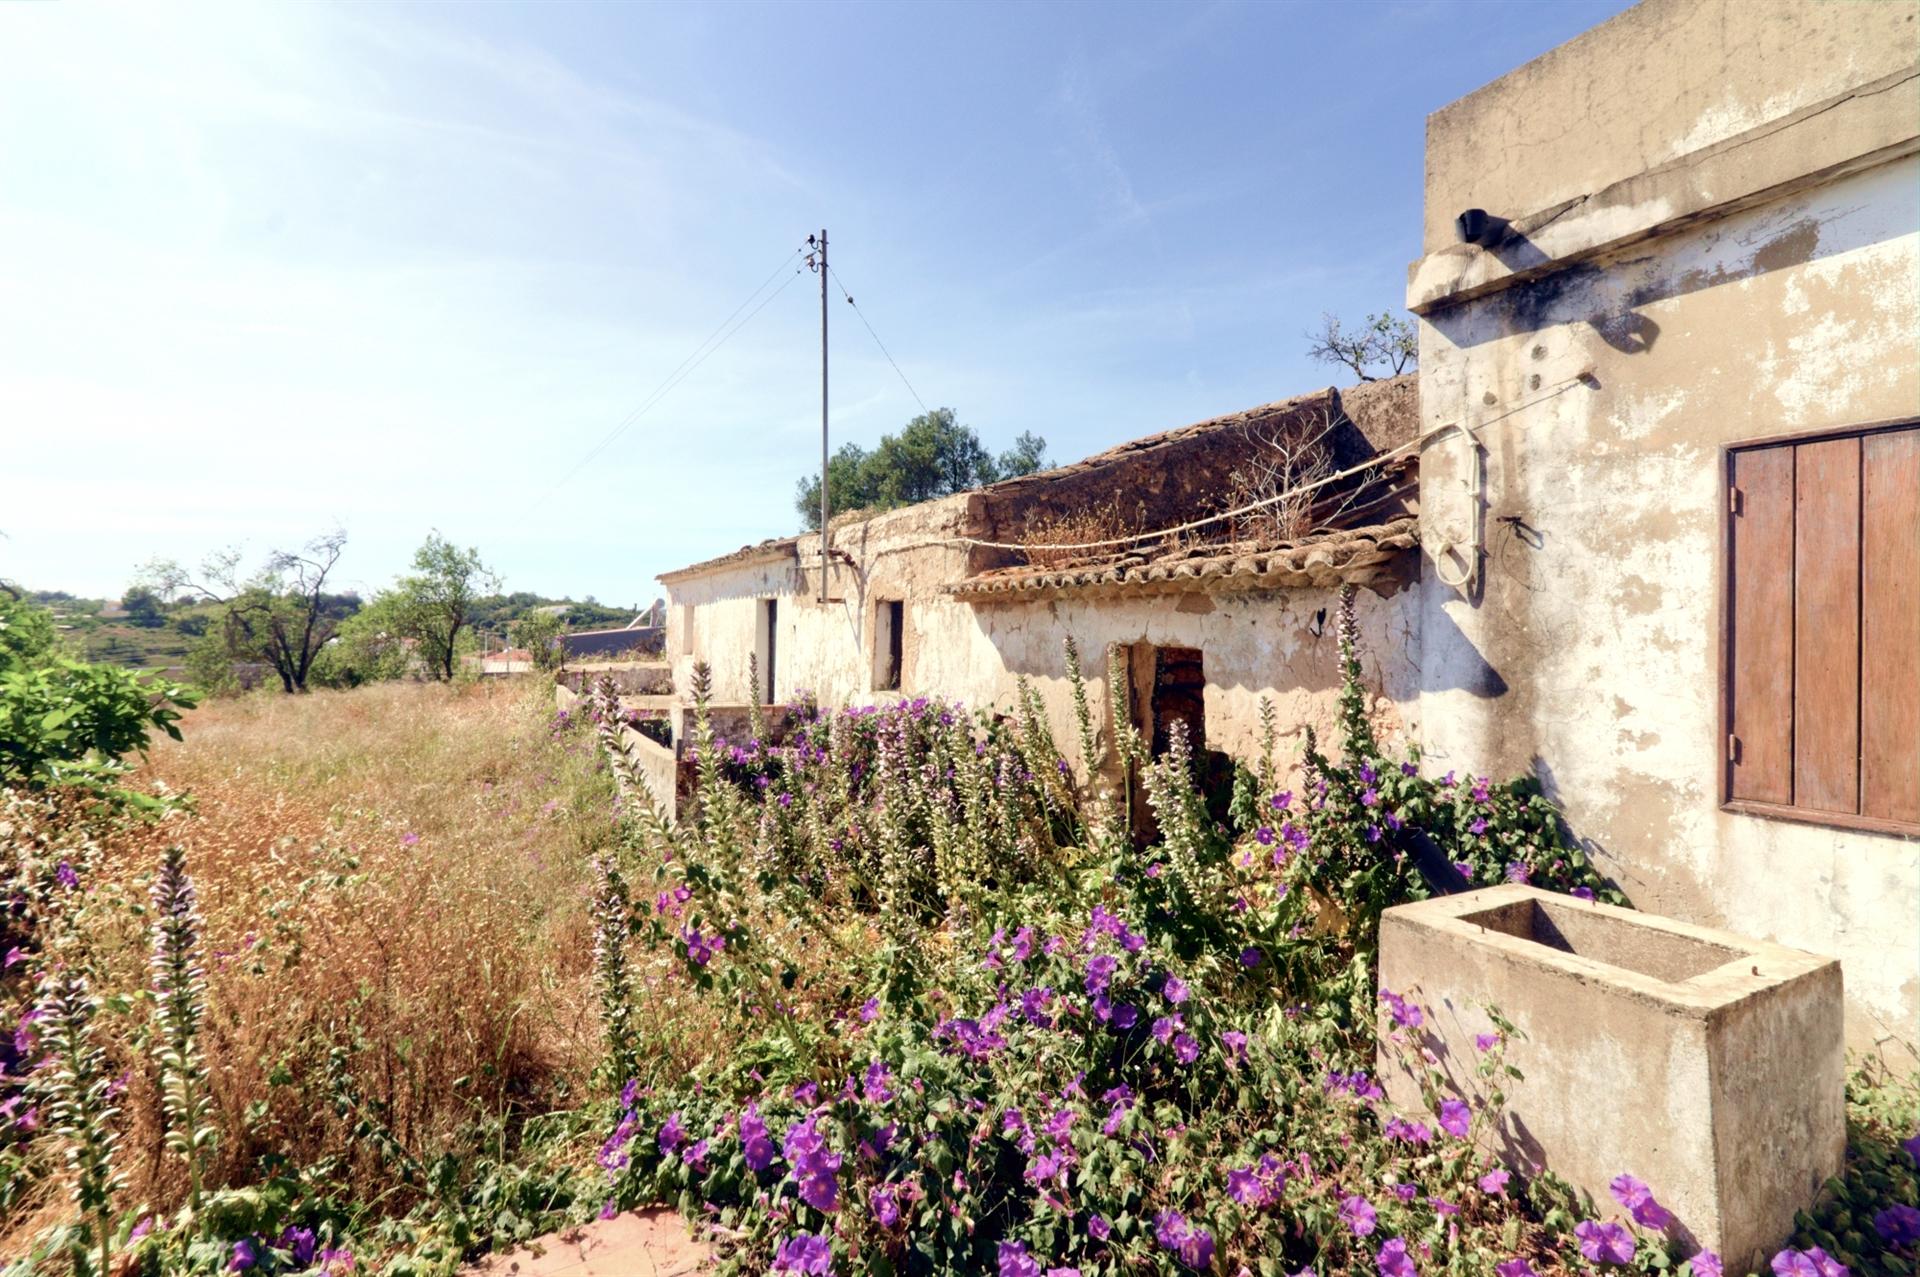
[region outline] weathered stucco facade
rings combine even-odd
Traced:
[[[1422,416],[1433,437],[1422,453],[1422,742],[1439,765],[1500,774],[1535,769],[1601,865],[1643,909],[1843,958],[1852,1044],[1914,1043],[1920,1008],[1920,844],[1903,834],[1725,810],[1722,775],[1730,746],[1723,706],[1728,443],[1920,417],[1920,28],[1917,5],[1651,0],[1431,117],[1424,258],[1411,268],[1408,304],[1421,318]],[[1452,219],[1473,207],[1511,224],[1487,244],[1458,243]]]
[[[1176,653],[1187,709],[1208,748],[1247,758],[1256,751],[1263,698],[1289,733],[1331,722],[1337,674],[1332,618],[1340,582],[1361,583],[1360,624],[1382,719],[1445,771],[1536,776],[1599,864],[1643,910],[1843,959],[1850,1044],[1909,1053],[1920,1034],[1920,825],[1730,808],[1727,681],[1728,444],[1920,419],[1920,3],[1848,4],[1805,0],[1650,0],[1437,113],[1429,121],[1424,254],[1410,269],[1407,304],[1420,319],[1421,378],[1294,400],[1139,441],[1058,471],[835,526],[823,604],[820,538],[776,540],[670,574],[667,651],[683,698],[696,660],[711,666],[718,703],[782,702],[804,689],[835,705],[926,693],[1007,708],[1023,676],[1043,695],[1058,740],[1074,738],[1061,639],[1073,635],[1104,698],[1103,651],[1127,646],[1136,699],[1153,694],[1156,653]],[[1048,565],[1006,551],[1034,512],[1137,500],[1138,527],[1163,529],[1226,506],[1226,477],[1248,425],[1333,404],[1348,421],[1337,463],[1404,450],[1417,459],[1418,495],[1370,509],[1363,536],[1204,546],[1173,541]],[[1896,697],[1908,697],[1920,733],[1920,623],[1895,613]],[[1883,559],[1920,600],[1920,517],[1905,541],[1895,528]],[[1893,760],[1920,777],[1920,755],[1909,741]]]

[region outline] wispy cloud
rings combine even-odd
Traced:
[[[1138,197],[1127,170],[1108,135],[1098,91],[1085,53],[1076,52],[1063,69],[1055,97],[1067,134],[1061,151],[1069,174],[1093,200],[1104,224],[1143,225],[1152,221],[1148,208]]]

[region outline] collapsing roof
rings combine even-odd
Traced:
[[[946,588],[952,596],[976,602],[1073,591],[1094,593],[1251,590],[1340,583],[1377,585],[1404,571],[1403,560],[1416,542],[1410,503],[1393,481],[1391,465],[1365,470],[1315,496],[1290,524],[1231,517],[1246,506],[1243,473],[1270,456],[1278,438],[1309,438],[1325,452],[1325,471],[1348,472],[1411,442],[1418,430],[1418,376],[1410,374],[1340,390],[1330,388],[1133,440],[1075,463],[985,486],[966,495],[965,512],[942,543],[968,545],[968,576]],[[818,549],[817,533],[766,540],[660,576],[668,584],[747,565],[797,561]],[[850,544],[840,536],[843,525],[889,523],[897,511],[846,512],[834,521],[836,556]],[[1107,527],[1083,516],[1105,510]]]

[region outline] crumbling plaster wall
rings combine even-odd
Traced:
[[[1668,164],[1912,65],[1920,29],[1910,0],[1837,4],[1822,0],[1645,0],[1428,117],[1424,252],[1436,254],[1454,243],[1453,217],[1473,206],[1507,218],[1531,214]]]
[[[1334,745],[1339,673],[1335,623],[1339,597],[1334,589],[1293,589],[1252,593],[1093,598],[1076,597],[974,606],[953,604],[929,617],[944,641],[931,645],[941,656],[927,668],[928,688],[967,688],[970,699],[1012,705],[1018,676],[1025,675],[1044,699],[1056,741],[1071,758],[1077,733],[1062,641],[1071,634],[1080,650],[1097,719],[1104,724],[1107,684],[1104,654],[1110,645],[1139,643],[1201,650],[1205,677],[1205,727],[1208,746],[1250,763],[1260,755],[1260,700],[1273,702],[1280,739],[1275,757],[1283,767],[1298,759],[1305,726],[1315,727],[1325,748]],[[1407,713],[1419,693],[1416,599],[1407,589],[1385,597],[1363,588],[1355,599],[1365,675],[1383,737],[1408,739]]]
[[[1920,416],[1920,160],[1908,157],[1638,245],[1614,260],[1589,260],[1460,304],[1428,309],[1420,328],[1424,425],[1475,425],[1484,451],[1485,507],[1477,515],[1470,495],[1474,451],[1458,432],[1434,440],[1422,455],[1422,537],[1429,550],[1466,540],[1474,517],[1485,531],[1484,582],[1468,595],[1442,584],[1429,561],[1422,582],[1422,735],[1434,764],[1500,774],[1537,769],[1573,827],[1641,908],[1843,958],[1852,1044],[1915,1042],[1920,1009],[1920,841],[1721,812],[1718,614],[1725,527],[1724,446],[1732,441]],[[1869,8],[1829,6],[1852,20],[1879,21]]]
[[[1011,711],[1023,674],[1042,696],[1057,743],[1072,757],[1077,733],[1062,641],[1071,634],[1079,645],[1098,719],[1105,722],[1107,645],[1139,642],[1201,649],[1206,676],[1206,728],[1210,746],[1251,761],[1259,749],[1259,701],[1269,697],[1277,710],[1282,763],[1297,755],[1302,726],[1311,723],[1329,740],[1337,699],[1336,591],[1328,589],[1139,597],[1042,599],[974,606],[943,592],[973,569],[970,547],[952,543],[978,514],[969,494],[872,517],[834,530],[835,563],[828,605],[817,602],[816,551],[803,538],[797,559],[723,566],[669,583],[676,685],[688,689],[695,659],[712,664],[716,702],[737,703],[748,699],[747,657],[754,649],[758,599],[778,598],[775,693],[783,702],[805,689],[829,706],[882,703],[923,692]],[[1418,694],[1416,594],[1406,589],[1385,597],[1363,588],[1356,603],[1368,677],[1387,736],[1405,735],[1405,711]],[[875,604],[892,598],[904,601],[905,637],[900,691],[874,689]],[[679,637],[691,612],[690,645]]]

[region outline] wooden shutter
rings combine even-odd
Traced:
[[[1920,824],[1920,428],[1872,435],[1863,440],[1862,529],[1863,550],[1861,663],[1862,815],[1883,820]]]
[[[1794,590],[1793,802],[1796,807],[1857,814],[1859,761],[1860,440],[1842,437],[1795,447]]]
[[[1727,801],[1873,828],[1920,829],[1920,428],[1912,425],[1781,444],[1738,448],[1729,454],[1730,493],[1726,615]]]
[[[1793,619],[1794,553],[1794,455],[1791,447],[1738,451],[1731,455],[1730,477],[1734,494],[1728,577],[1729,699],[1729,798],[1778,805],[1792,804]]]

